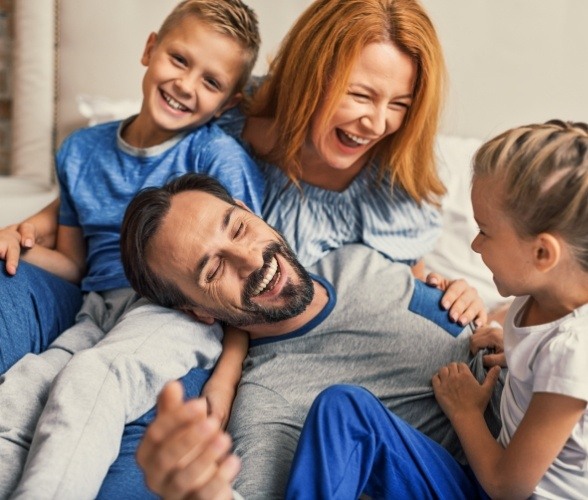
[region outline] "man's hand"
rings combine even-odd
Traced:
[[[485,306],[476,289],[472,287],[463,279],[453,280],[449,280],[436,273],[429,273],[425,281],[428,285],[433,286],[445,292],[441,300],[441,304],[448,312],[451,319],[456,322],[464,326],[473,321],[478,326],[485,324],[487,320],[487,312]]]
[[[156,493],[166,499],[202,499],[206,498],[225,499],[233,498],[231,484],[240,469],[240,460],[230,452],[232,442],[229,436],[221,430],[219,421],[214,417],[208,416],[206,400],[202,398],[184,402],[182,388],[180,382],[172,382],[163,389],[158,399],[157,416],[148,429],[137,451],[137,461],[144,471],[147,486]]]
[[[503,329],[497,322],[491,322],[490,324],[479,327],[476,329],[470,339],[470,352],[475,355],[480,349],[488,349],[491,353],[483,355],[483,363],[485,367],[499,366],[505,368],[507,367],[504,351],[503,336]]]

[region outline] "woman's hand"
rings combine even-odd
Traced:
[[[428,285],[433,286],[445,292],[441,300],[441,305],[447,310],[449,315],[452,320],[464,326],[473,321],[476,326],[480,326],[486,323],[487,319],[487,313],[486,308],[476,289],[468,284],[464,279],[449,280],[436,273],[429,273],[425,281]]]

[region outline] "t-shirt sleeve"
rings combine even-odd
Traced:
[[[562,324],[561,331],[542,347],[536,358],[533,368],[534,373],[533,392],[547,392],[560,394],[588,401],[588,362],[588,319],[584,317],[578,317]]]
[[[265,185],[264,177],[257,164],[239,144],[232,138],[224,134],[216,137],[210,141],[204,151],[205,160],[202,172],[217,178],[225,187],[233,197],[242,201],[255,213],[260,215]]]
[[[70,190],[68,182],[68,164],[67,160],[71,149],[73,140],[70,135],[63,143],[57,152],[56,157],[56,175],[60,190],[60,203],[58,221],[60,225],[72,226],[79,227],[79,222],[73,201],[70,194]]]

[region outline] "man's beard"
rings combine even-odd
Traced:
[[[302,313],[312,301],[314,294],[313,280],[296,258],[292,250],[282,238],[282,241],[269,244],[263,254],[264,266],[249,277],[241,297],[242,304],[240,313],[229,313],[219,310],[212,315],[231,325],[241,327],[256,324],[276,323],[296,316]],[[277,308],[260,305],[253,302],[254,292],[259,286],[263,280],[269,263],[276,254],[280,254],[291,266],[300,283],[294,283],[289,277],[279,296],[285,301],[283,305]]]

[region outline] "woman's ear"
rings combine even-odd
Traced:
[[[551,234],[547,233],[541,233],[536,238],[534,249],[534,263],[536,268],[541,272],[547,272],[554,268],[560,261],[562,249],[560,240]]]

